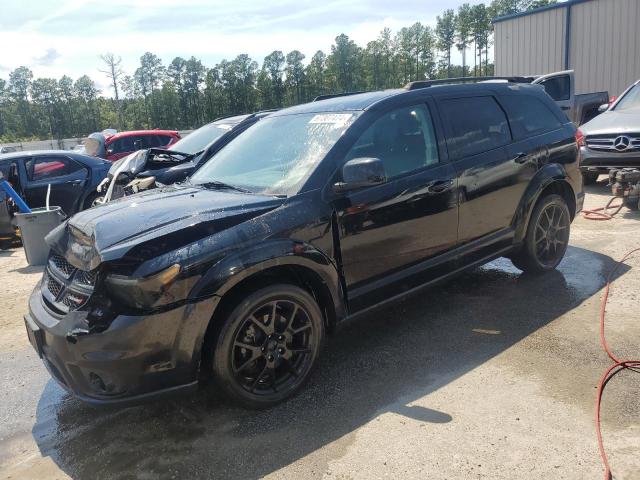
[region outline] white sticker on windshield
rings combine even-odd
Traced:
[[[351,114],[339,113],[341,114],[318,114],[313,117],[309,122],[309,124],[330,124],[336,127],[340,127],[346,125],[350,118],[351,118]]]

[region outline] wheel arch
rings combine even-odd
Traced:
[[[337,269],[328,257],[310,245],[287,240],[280,240],[269,244],[256,246],[249,252],[245,251],[217,263],[204,275],[197,290],[202,294],[208,291],[220,297],[202,331],[202,340],[199,344],[202,361],[207,362],[212,351],[226,314],[249,292],[273,283],[289,283],[300,287],[312,295],[317,302],[323,314],[327,331],[332,331],[337,322],[346,316],[346,305]]]
[[[526,234],[529,220],[537,202],[542,198],[550,194],[557,194],[561,196],[567,204],[572,221],[575,217],[577,205],[576,195],[568,179],[568,175],[562,166],[558,164],[546,164],[534,177],[530,182],[529,185],[522,198],[512,224],[515,230],[515,242],[518,243],[522,241]]]

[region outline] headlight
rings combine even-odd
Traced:
[[[138,308],[146,308],[165,305],[180,299],[174,298],[168,291],[170,287],[180,274],[181,268],[179,264],[174,264],[169,267],[155,274],[146,277],[134,278],[121,275],[111,274],[106,277],[105,282],[107,289],[113,298],[131,307]]]

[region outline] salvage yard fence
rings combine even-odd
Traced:
[[[1,147],[13,147],[18,151],[56,150],[71,150],[76,146],[81,144],[86,137],[80,137],[78,138],[54,139],[24,142],[4,143],[0,144]],[[181,130],[179,133],[181,137],[185,137],[194,130]]]

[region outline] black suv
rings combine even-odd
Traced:
[[[46,237],[52,251],[44,276],[32,294],[26,319],[29,338],[58,382],[79,397],[95,403],[124,402],[195,387],[203,374],[212,373],[220,388],[237,401],[251,407],[265,407],[283,400],[299,389],[317,361],[326,334],[342,319],[499,257],[507,255],[520,270],[541,273],[557,267],[567,248],[571,220],[582,207],[583,197],[574,127],[540,87],[507,83],[485,83],[437,86],[423,82],[398,89],[325,99],[276,112],[248,129],[197,171],[188,182],[132,196],[79,213]]]

